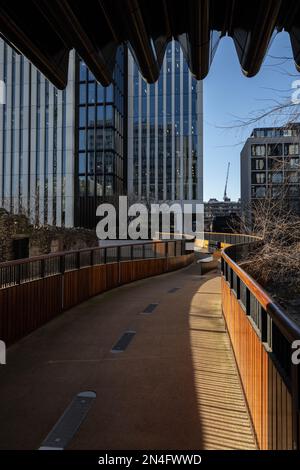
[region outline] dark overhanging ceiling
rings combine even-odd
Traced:
[[[289,33],[296,67],[300,72],[300,0],[24,0],[0,0],[0,33],[9,43],[22,53],[59,89],[65,88],[68,78],[69,51],[74,47],[100,83],[107,85],[111,82],[117,48],[121,43],[128,43],[143,75],[150,84],[158,79],[167,44],[173,38],[179,41],[191,71],[197,79],[203,79],[207,74],[220,38],[225,35],[232,36],[243,73],[249,77],[255,75],[259,70],[274,32],[285,30]]]

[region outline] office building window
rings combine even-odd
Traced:
[[[269,173],[269,182],[273,183],[280,184],[283,182],[283,173],[281,172],[276,172],[272,173]]]
[[[84,152],[80,152],[79,155],[79,161],[78,170],[80,174],[85,174],[86,172],[86,153]]]
[[[86,127],[86,107],[82,107],[82,105],[79,109],[79,126],[82,127]]]
[[[299,158],[296,158],[292,157],[288,159],[285,159],[285,163],[286,169],[299,169]]]
[[[279,157],[277,158],[268,158],[268,169],[271,170],[275,171],[276,170],[282,170],[283,168],[283,159]]]
[[[86,85],[87,84],[83,83],[81,85],[80,83],[79,94],[79,100],[80,104],[85,104],[86,102]]]
[[[79,176],[79,192],[80,196],[85,196],[85,190],[86,180],[85,176]]]
[[[255,198],[264,198],[266,195],[266,187],[264,186],[253,186],[252,189],[252,197]]]
[[[86,68],[81,59],[77,58],[77,79],[79,83],[78,116],[78,158],[77,163],[78,193],[77,208],[75,212],[77,216],[76,225],[94,228],[97,222],[96,217],[96,208],[103,201],[109,201],[111,197],[116,196],[123,193],[125,172],[123,168],[126,164],[124,151],[128,146],[123,143],[126,126],[125,105],[126,98],[125,94],[126,88],[124,84],[127,59],[126,48],[122,46],[118,49],[112,84],[105,88],[97,83],[92,73]]]
[[[271,195],[273,198],[282,197],[282,188],[280,187],[276,187],[276,186],[271,188]]]
[[[300,186],[290,186],[289,189],[289,196],[292,197],[300,197]]]
[[[287,143],[285,143],[284,146],[284,155],[292,155],[299,154],[299,144]]]
[[[266,154],[266,146],[264,145],[259,144],[255,144],[251,146],[251,155],[254,156],[265,156]]]
[[[298,172],[287,172],[286,175],[286,181],[289,183],[300,183],[300,176]]]
[[[264,173],[253,173],[252,176],[252,184],[264,184],[266,181],[266,174]]]
[[[265,159],[252,159],[252,170],[264,170],[265,168]]]
[[[268,144],[268,155],[271,156],[282,156],[282,144],[280,143],[271,143],[273,144]]]

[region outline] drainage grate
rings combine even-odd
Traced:
[[[168,293],[174,293],[180,289],[181,288],[173,288],[169,290]]]
[[[75,434],[86,417],[96,397],[96,393],[92,391],[85,391],[77,394],[43,442],[39,450],[64,450]]]
[[[143,314],[150,314],[155,310],[158,305],[157,303],[152,303],[150,304],[146,307],[142,313]]]
[[[132,340],[136,333],[135,331],[126,331],[121,337],[112,349],[111,352],[123,352],[128,346]]]

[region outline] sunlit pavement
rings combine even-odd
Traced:
[[[34,449],[39,447],[77,393],[92,389],[98,395],[86,418],[69,444],[69,449],[254,449],[256,446],[230,343],[221,312],[220,276],[215,271],[200,277],[199,266],[195,264],[180,271],[133,283],[95,297],[63,314],[10,348],[8,352],[7,365],[0,368],[0,445],[2,449]],[[137,332],[124,352],[112,353],[111,349],[126,330]],[[150,315],[142,313],[149,304],[158,304]]]

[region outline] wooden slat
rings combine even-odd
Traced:
[[[292,398],[289,392],[287,394],[287,431],[286,429],[287,435],[287,448],[288,450],[292,450],[293,446],[292,437],[292,427],[293,429],[292,422]]]
[[[57,275],[42,279],[0,290],[0,303],[1,307],[0,314],[0,337],[9,345],[21,338],[51,319],[62,311],[61,295],[62,289],[61,285],[62,281],[61,275]]]
[[[266,449],[281,450],[290,449],[292,445],[292,417],[291,396],[279,372],[276,368],[269,353],[266,351],[246,314],[226,281],[222,277],[222,303],[224,316],[233,348],[244,390],[260,449]]]

